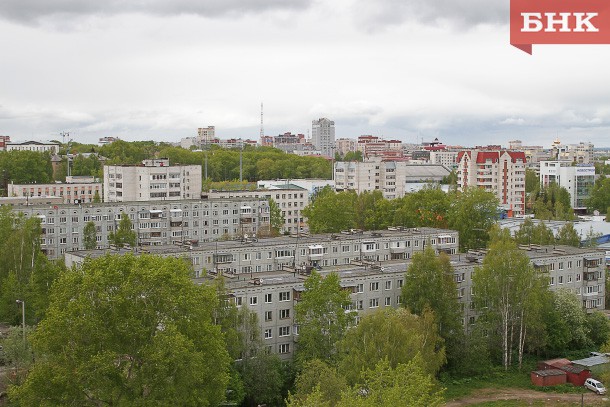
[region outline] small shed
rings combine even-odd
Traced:
[[[565,384],[567,380],[567,375],[565,371],[558,369],[547,369],[543,370],[531,371],[531,381],[533,385],[538,386],[552,386],[561,384]]]
[[[579,367],[590,370],[593,376],[598,376],[605,372],[610,371],[610,358],[603,355],[598,355],[578,360],[573,360],[573,365]]]
[[[541,361],[537,363],[537,370],[556,369],[561,369],[562,366],[570,365],[573,363],[569,360],[564,358],[556,358],[558,359],[554,359],[543,361]]]
[[[583,386],[586,379],[591,377],[591,371],[580,366],[566,365],[559,368],[567,373],[567,382],[572,384],[576,386]]]

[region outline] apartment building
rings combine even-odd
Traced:
[[[320,119],[312,121],[312,143],[321,154],[328,157],[334,157],[335,141],[335,122],[325,118],[320,118]]]
[[[50,258],[58,258],[68,252],[84,249],[83,232],[86,222],[93,221],[96,228],[96,238],[99,248],[109,248],[108,235],[117,229],[122,213],[127,213],[131,221],[133,230],[137,232],[137,241],[139,246],[157,246],[194,241],[204,242],[246,235],[256,235],[260,230],[269,231],[269,209],[267,200],[262,198],[245,199],[241,198],[227,198],[225,199],[193,200],[174,202],[132,202],[79,205],[40,205],[14,208],[13,210],[41,220],[43,234],[41,240],[42,251]]]
[[[414,184],[439,183],[446,176],[450,174],[450,170],[441,165],[421,164],[413,164],[403,161],[386,161],[377,159],[360,162],[335,162],[334,169],[335,189],[340,190],[352,190],[358,192],[380,190],[386,199],[399,198],[414,190]]]
[[[202,174],[201,165],[180,165],[170,166],[169,159],[163,158],[159,159],[144,160],[141,165],[104,165],[104,202],[159,201],[189,199],[198,199],[202,189]]]
[[[494,193],[500,202],[501,207],[506,210],[510,217],[525,215],[525,167],[526,161],[525,154],[521,152],[498,150],[491,151],[487,150],[468,150],[459,152],[457,160],[458,164],[457,174],[458,178],[458,187],[462,190],[473,186],[483,188],[488,191]]]
[[[589,142],[581,142],[578,144],[562,144],[557,138],[552,145],[552,150],[551,154],[552,160],[564,161],[568,161],[580,164],[587,164],[593,162],[594,152],[594,145]]]
[[[429,229],[418,234],[416,230],[408,229],[400,231],[379,231],[362,235],[360,241],[352,235],[340,236],[336,247],[333,240],[328,240],[329,235],[318,235],[303,244],[287,238],[265,239],[265,244],[249,250],[234,251],[225,246],[220,247],[208,256],[216,255],[217,263],[216,273],[224,273],[226,286],[235,304],[239,307],[245,307],[257,313],[261,328],[262,339],[268,350],[285,359],[291,358],[298,342],[299,327],[295,322],[295,306],[304,290],[304,282],[313,267],[313,259],[326,257],[330,261],[328,266],[323,266],[318,270],[323,276],[333,271],[339,274],[343,289],[349,291],[352,301],[351,310],[357,311],[359,317],[383,307],[398,307],[401,303],[401,293],[410,259],[416,242],[420,251],[429,241],[438,251],[457,248],[457,234],[453,231]],[[605,291],[604,253],[598,250],[558,246],[532,246],[521,246],[536,271],[546,277],[551,290],[566,289],[577,295],[588,312],[604,309]],[[450,256],[456,288],[456,295],[464,310],[462,323],[466,331],[475,324],[478,316],[473,304],[472,276],[476,267],[480,267],[484,256],[484,252],[471,252],[467,254],[454,254]],[[288,258],[288,265],[280,266],[286,257],[276,258],[277,262],[267,271],[267,252],[271,251],[271,256],[284,255],[282,247],[286,247],[297,256],[302,253],[307,265],[293,268]],[[254,259],[254,267],[261,265],[260,273],[253,268],[235,274],[221,267],[229,254],[245,263]],[[383,253],[386,243],[396,256],[383,260],[359,255],[369,240],[374,245],[379,244],[378,253],[385,257]],[[70,266],[83,263],[85,256],[103,256],[103,251],[67,253],[66,264]],[[189,250],[166,252],[159,254],[170,256],[182,255],[194,261],[200,255],[196,247]],[[333,259],[342,259],[344,246],[349,248],[348,265],[339,260],[335,266]],[[194,281],[198,283],[205,283],[209,280],[200,271]],[[223,244],[237,242],[218,242],[219,246]],[[260,260],[255,258],[260,251]],[[238,247],[248,246],[248,242]],[[293,243],[285,245],[286,240]]]
[[[200,242],[195,246],[183,247],[169,246],[148,248],[149,252],[167,256],[190,257],[196,277],[204,276],[206,272],[219,273],[233,276],[291,269],[305,269],[313,267],[337,267],[356,263],[367,262],[371,264],[393,260],[409,259],[414,252],[421,251],[429,241],[439,252],[456,253],[459,247],[458,232],[450,230],[429,228],[410,229],[397,227],[382,231],[364,232],[357,230],[346,231],[336,234],[298,235],[261,239],[244,239],[237,241],[228,241]],[[95,252],[77,252],[66,254],[66,264],[71,265],[83,261],[86,256],[101,256],[104,251]]]
[[[432,164],[442,165],[450,169],[454,169],[457,168],[457,163],[458,151],[451,151],[441,150],[439,151],[429,151],[429,162]]]
[[[376,136],[368,135],[358,136],[358,140],[356,146],[357,150],[362,152],[363,157],[384,157],[389,159],[394,158],[394,159],[403,157],[403,151],[402,142],[399,140],[386,140]]]
[[[335,141],[335,152],[339,154],[340,156],[344,156],[349,152],[355,152],[356,150],[356,140],[348,138],[340,138]]]
[[[573,161],[540,161],[540,182],[541,186],[546,187],[554,183],[564,188],[570,193],[571,201],[571,205],[574,210],[583,211],[587,209],[586,203],[590,196],[590,192],[594,186],[595,180],[595,166],[592,164],[579,164],[573,165]]]
[[[26,197],[30,198],[37,197],[60,197],[63,203],[89,203],[93,202],[96,196],[101,201],[103,195],[101,182],[97,181],[91,176],[66,176],[66,183],[38,184],[8,184],[8,196],[13,197]]]
[[[235,198],[250,199],[273,199],[281,210],[284,220],[284,224],[279,233],[297,233],[307,231],[307,220],[302,214],[302,210],[309,205],[310,200],[308,190],[302,187],[289,183],[281,183],[277,185],[270,185],[265,189],[259,189],[252,191],[213,191],[202,193],[202,197],[213,199]]]

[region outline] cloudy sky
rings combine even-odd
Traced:
[[[597,146],[610,146],[610,81],[608,77],[610,45],[535,45],[533,57],[509,45],[508,1],[488,0],[89,0],[1,0],[0,15],[0,133],[17,140],[59,138],[59,132],[68,131],[77,142],[95,142],[100,136],[116,136],[128,140],[174,140],[195,135],[197,127],[215,125],[219,137],[259,138],[260,105],[263,101],[265,134],[308,133],[313,118],[328,117],[335,121],[337,138],[371,134],[412,142],[437,138],[448,144],[507,144],[510,139],[522,139],[524,144],[547,145],[556,137],[567,144],[590,140]]]

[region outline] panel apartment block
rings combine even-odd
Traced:
[[[191,199],[199,199],[202,188],[202,174],[201,165],[182,165],[170,166],[169,159],[156,159],[152,160],[144,160],[141,165],[104,165],[104,202],[156,201]]]
[[[267,199],[224,199],[196,200],[176,202],[134,202],[81,205],[65,205],[14,207],[14,211],[23,213],[28,216],[41,218],[43,234],[41,241],[43,251],[51,258],[58,258],[66,253],[84,249],[83,230],[87,222],[93,221],[96,227],[96,238],[99,248],[109,248],[108,235],[118,227],[122,213],[128,214],[137,237],[138,245],[145,246],[158,246],[193,241],[204,242],[244,235],[254,235],[261,230],[269,231],[269,209]]]

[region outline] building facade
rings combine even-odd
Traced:
[[[102,187],[102,183],[89,176],[66,176],[66,183],[40,184],[8,184],[8,196],[17,197],[62,197],[62,203],[68,204],[71,203],[92,203],[97,198],[101,202],[103,194]]]
[[[356,140],[348,138],[341,138],[336,140],[335,144],[336,150],[335,150],[340,156],[344,156],[349,152],[355,152],[356,150]]]
[[[201,165],[180,165],[170,166],[169,159],[155,159],[151,160],[144,160],[141,165],[104,165],[104,202],[159,201],[189,199],[199,199],[202,188],[202,174]]]
[[[521,216],[525,214],[525,169],[526,161],[525,154],[521,152],[498,150],[491,151],[479,150],[468,150],[459,152],[457,160],[458,164],[457,174],[458,178],[458,187],[462,190],[468,187],[479,187],[493,193],[498,199],[502,208],[506,210],[510,216]]]
[[[321,154],[328,157],[334,157],[335,141],[335,122],[325,118],[320,118],[320,119],[312,121],[312,143]]]
[[[13,142],[7,141],[5,144],[6,151],[25,151],[44,152],[48,152],[53,155],[59,153],[59,143],[49,142],[29,141],[18,143],[20,142]]]
[[[43,234],[41,241],[42,250],[50,258],[58,258],[67,253],[84,248],[83,231],[88,221],[94,222],[96,229],[96,238],[99,248],[109,248],[108,236],[117,229],[122,213],[127,213],[132,223],[132,229],[136,232],[138,246],[160,246],[193,241],[204,242],[237,237],[247,234],[256,235],[260,230],[269,231],[269,209],[267,200],[255,198],[250,199],[228,198],[227,199],[189,200],[178,202],[133,202],[80,205],[43,205],[16,207],[12,209],[27,216],[41,219]]]
[[[559,186],[564,188],[570,193],[571,201],[571,205],[574,210],[586,210],[589,197],[595,182],[595,166],[592,164],[581,164],[573,165],[573,161],[540,161],[540,185],[546,187],[555,182]]]
[[[387,200],[402,197],[407,193],[412,192],[415,184],[438,183],[446,176],[450,174],[449,170],[441,165],[417,164],[413,165],[405,161],[368,160],[363,162],[335,162],[334,169],[335,189],[340,190],[352,190],[358,193],[379,190]]]

